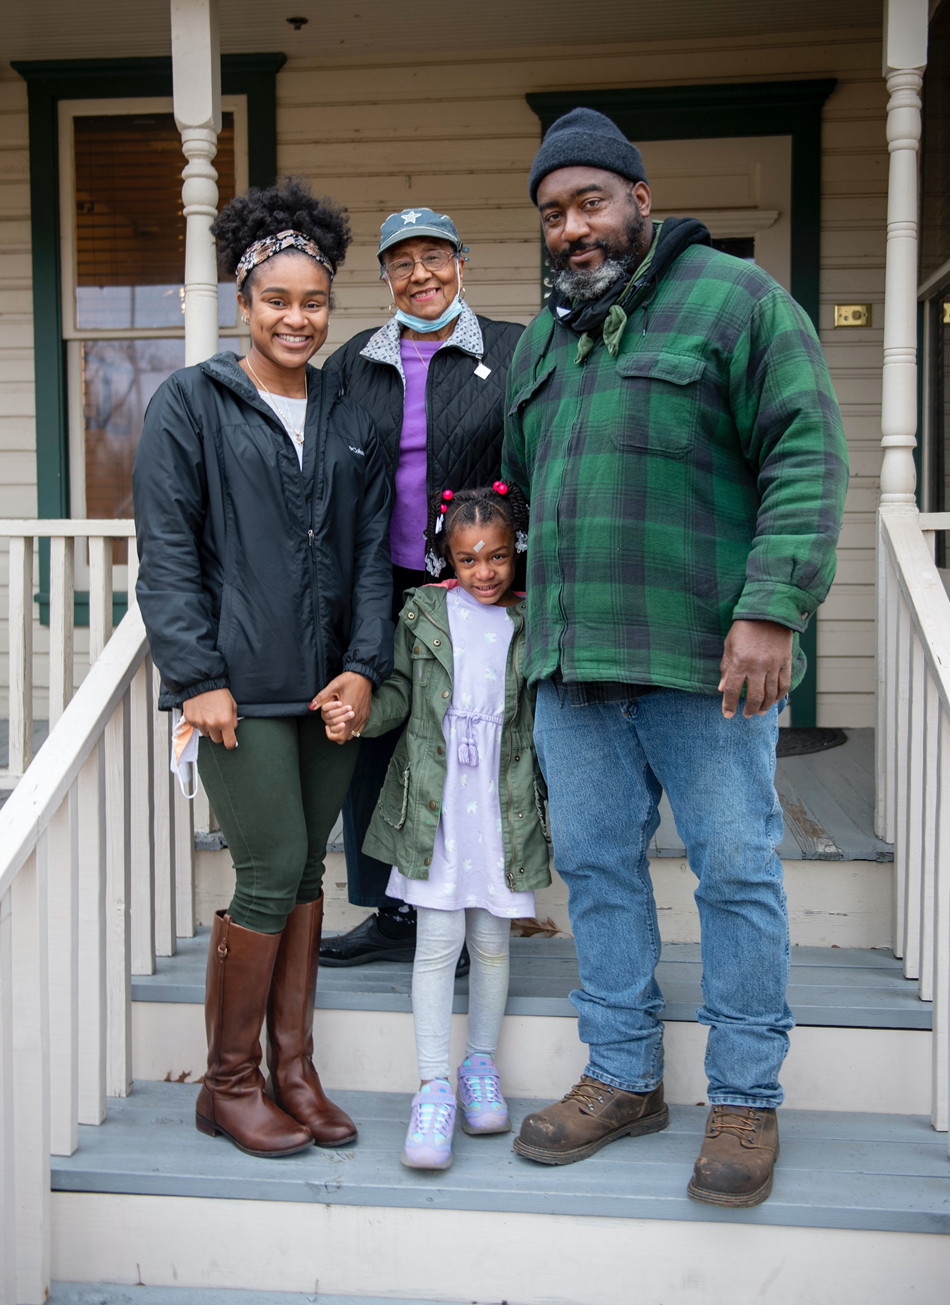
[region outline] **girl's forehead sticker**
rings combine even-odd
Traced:
[[[480,540],[473,548],[473,551],[477,553],[484,547],[484,540]]]

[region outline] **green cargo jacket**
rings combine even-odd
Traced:
[[[453,655],[446,604],[447,591],[458,583],[452,580],[410,590],[396,626],[394,671],[373,697],[369,721],[361,733],[366,737],[381,735],[409,720],[389,766],[383,788],[363,846],[365,854],[395,865],[407,878],[427,880],[439,821],[447,771],[442,719],[451,703],[453,683]],[[544,811],[546,791],[533,746],[534,693],[525,682],[523,672],[525,618],[523,601],[507,609],[515,629],[509,646],[498,787],[506,864],[505,877],[511,891],[534,891],[551,883]]]

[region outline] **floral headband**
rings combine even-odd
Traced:
[[[328,270],[331,280],[334,275],[334,269],[329,260],[312,240],[299,232],[288,229],[255,242],[246,249],[237,266],[236,275],[237,290],[241,290],[249,273],[258,265],[289,248],[293,248],[303,252],[321,264]]]

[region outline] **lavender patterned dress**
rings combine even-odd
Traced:
[[[534,893],[510,891],[504,878],[505,862],[499,794],[500,747],[504,715],[506,665],[513,628],[505,607],[482,605],[459,585],[448,592],[447,609],[454,656],[453,698],[442,723],[446,742],[447,772],[440,820],[427,880],[407,879],[393,866],[386,894],[416,906],[445,910],[480,907],[499,917],[517,918],[534,916]]]

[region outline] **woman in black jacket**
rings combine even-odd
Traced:
[[[332,280],[351,239],[345,213],[294,182],[234,199],[214,224],[222,267],[237,278],[238,302],[253,342],[245,359],[226,352],[172,375],[150,403],[132,474],[140,568],[136,592],[162,682],[161,708],[178,709],[201,735],[197,766],[235,862],[236,890],[228,910],[215,913],[205,988],[209,1065],[196,1106],[199,1130],[222,1134],[251,1155],[285,1155],[310,1145],[340,1146],[357,1136],[352,1120],[325,1098],[312,1063],[314,998],[323,908],[321,888],[327,841],[349,783],[359,744],[336,748],[308,704],[328,684],[357,710],[356,733],[368,715],[371,694],[392,669],[391,578],[387,541],[391,491],[373,421],[308,361],[326,340]],[[266,1013],[269,1078],[265,1092],[258,1036]]]
[[[359,333],[327,360],[323,375],[331,377],[371,415],[377,428],[394,497],[390,539],[393,565],[392,609],[394,620],[402,605],[404,591],[438,577],[438,562],[425,558],[424,540],[428,497],[434,491],[467,489],[493,483],[500,475],[506,377],[522,325],[478,317],[463,300],[463,269],[466,251],[449,216],[421,206],[390,215],[382,225],[377,257],[393,300],[394,317],[381,329]],[[399,732],[363,742],[343,812],[350,903],[378,910],[348,933],[323,943],[320,955],[326,965],[356,965],[379,959],[412,959],[415,947],[415,911],[385,894],[391,867],[362,853],[362,846]],[[467,968],[467,953],[463,952],[459,970]]]

